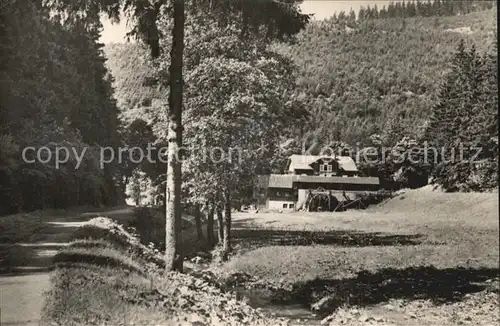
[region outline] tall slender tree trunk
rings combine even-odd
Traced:
[[[200,205],[198,204],[196,204],[194,213],[197,235],[197,239],[199,240],[203,240],[203,235],[201,219],[201,212]]]
[[[208,244],[210,247],[214,245],[215,241],[214,240],[214,208],[212,204],[207,204],[207,240]]]
[[[218,229],[218,241],[219,243],[223,243],[224,234],[223,221],[223,209],[220,205],[218,206],[217,207],[217,211]]]
[[[231,229],[231,194],[229,189],[226,189],[224,194],[225,204],[225,209],[223,223],[223,252],[222,259],[227,261],[228,256],[231,251],[231,241],[230,243]]]
[[[182,239],[181,228],[181,161],[179,158],[179,151],[182,146],[182,122],[183,86],[182,74],[183,62],[184,34],[184,25],[185,17],[184,0],[174,0],[173,9],[174,24],[172,31],[172,44],[171,53],[170,76],[169,82],[170,86],[169,105],[169,122],[167,135],[168,141],[167,164],[166,193],[166,226],[165,244],[166,246],[165,255],[166,271],[176,270],[181,272],[183,268],[183,259],[180,244]]]

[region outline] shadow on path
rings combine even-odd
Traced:
[[[69,211],[64,214],[60,213],[50,218],[46,216],[41,218],[34,215],[33,220],[29,219],[20,221],[21,225],[13,224],[5,224],[12,229],[1,230],[6,234],[0,234],[0,275],[14,273],[23,274],[31,270],[38,271],[49,271],[52,267],[52,258],[56,255],[57,251],[67,246],[74,237],[74,232],[83,226],[91,219],[98,216],[107,216],[118,221],[120,223],[125,223],[132,218],[134,212],[132,207],[117,207],[107,208],[93,212]]]

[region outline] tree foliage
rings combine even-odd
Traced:
[[[434,182],[449,191],[478,191],[497,187],[498,177],[498,117],[497,50],[496,46],[486,54],[481,54],[473,47],[466,49],[465,44],[461,41],[451,63],[451,69],[442,85],[437,104],[433,107],[430,122],[426,131],[426,138],[438,149],[437,166],[433,174]]]
[[[79,19],[64,25],[55,16],[52,20],[40,1],[10,1],[2,5],[0,29],[3,36],[0,51],[2,55],[0,77],[2,93],[0,107],[0,185],[0,199],[3,204],[0,213],[6,213],[50,207],[63,207],[86,204],[97,205],[115,203],[119,196],[116,189],[117,168],[109,164],[103,171],[99,166],[99,146],[116,146],[118,142],[118,115],[111,85],[112,79],[105,67],[102,45],[98,43],[99,25],[89,30]],[[50,148],[52,160],[45,163],[27,163],[22,159],[23,149],[33,146],[36,150],[43,146]],[[68,148],[70,152],[74,149],[79,155],[86,149],[81,165],[75,170],[76,160],[73,153],[67,162],[58,167],[53,164],[57,146]]]
[[[284,130],[288,123],[300,116],[301,109],[290,100],[295,78],[294,66],[288,58],[266,49],[265,41],[259,36],[241,38],[241,29],[234,25],[221,28],[215,20],[208,19],[203,22],[194,19],[188,22],[186,49],[186,99],[184,116],[185,128],[185,146],[191,151],[183,164],[185,180],[185,189],[191,202],[201,204],[209,201],[220,217],[224,206],[224,218],[219,220],[221,233],[224,245],[224,256],[230,249],[229,235],[231,220],[230,216],[233,198],[247,197],[252,195],[256,169],[268,166],[272,155],[267,145],[279,143],[280,130]]]

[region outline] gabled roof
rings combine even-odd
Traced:
[[[288,167],[288,171],[293,172],[298,169],[301,170],[312,170],[311,164],[323,158],[326,159],[335,159],[339,164],[339,165],[343,170],[351,172],[357,172],[358,170],[354,161],[351,157],[347,156],[328,156],[306,155],[293,155],[289,157]]]

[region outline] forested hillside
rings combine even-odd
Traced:
[[[389,128],[387,124],[397,118],[402,118],[399,122],[408,134],[417,134],[429,116],[431,108],[436,100],[440,84],[449,67],[448,63],[460,40],[464,39],[467,46],[474,44],[479,52],[487,51],[495,41],[496,29],[496,9],[456,16],[373,19],[354,22],[336,19],[310,23],[293,46],[280,45],[280,50],[291,55],[299,68],[301,77],[298,82],[298,91],[305,100],[312,115],[303,132],[317,137],[320,142],[328,142],[332,140],[342,140],[354,145],[358,142],[366,144],[370,135]]]
[[[367,146],[381,147],[381,151],[405,152],[417,144],[435,139],[429,139],[429,123],[435,106],[447,99],[441,88],[452,68],[452,58],[457,55],[457,48],[462,42],[465,49],[474,46],[478,58],[496,55],[496,9],[475,8],[466,10],[467,14],[460,15],[460,6],[452,7],[449,13],[434,14],[429,10],[427,17],[419,16],[408,17],[407,12],[401,11],[401,17],[387,18],[365,17],[360,20],[353,20],[353,15],[340,15],[325,21],[311,22],[292,44],[283,43],[273,44],[272,50],[277,51],[292,59],[295,64],[296,85],[288,100],[305,109],[307,114],[303,115],[301,122],[290,123],[281,128],[282,141],[287,140],[284,150],[278,152],[271,162],[272,168],[278,173],[287,155],[301,151],[300,141],[305,141],[307,148],[314,143],[318,151],[323,144],[335,148],[360,148]],[[116,95],[121,106],[123,120],[129,123],[139,118],[147,122],[140,128],[150,137],[157,139],[162,137],[161,132],[162,111],[154,99],[162,96],[147,85],[154,72],[150,64],[142,60],[147,51],[137,44],[106,45],[105,51],[115,78]],[[394,178],[401,179],[400,186],[408,185],[415,186],[427,182],[427,175],[435,170],[433,165],[413,166],[406,163],[391,164],[386,162],[378,166],[366,165],[360,162],[365,174],[376,175],[387,181],[384,185],[389,186]],[[441,176],[441,181],[455,190],[454,181],[445,181]],[[490,106],[493,100],[483,97],[482,105]],[[483,139],[495,136],[493,130],[491,135],[482,135]],[[491,67],[496,64],[485,61],[484,65]],[[480,178],[492,177],[490,171]],[[448,175],[455,181],[462,178]],[[487,111],[477,109],[481,116]],[[472,188],[478,189],[482,188],[475,183]],[[152,135],[151,129],[156,129],[156,136]],[[465,169],[465,174],[471,173],[470,169]],[[440,144],[449,146],[449,142]]]
[[[57,18],[50,19],[48,10],[42,8],[41,1],[9,1],[1,4],[0,32],[3,38],[0,44],[1,59],[0,80],[1,97],[0,109],[0,214],[44,208],[57,208],[80,205],[112,204],[117,198],[115,174],[110,164],[106,169],[99,169],[99,146],[112,146],[118,143],[118,126],[117,109],[111,85],[112,79],[105,68],[102,47],[98,42],[100,25],[81,20],[62,25]],[[54,166],[57,147],[68,148],[70,156],[65,164]],[[48,147],[40,152],[43,163],[33,161],[40,147]],[[82,157],[81,165],[76,168],[77,160],[74,153]],[[67,153],[61,148],[59,157],[64,161]],[[27,147],[33,148],[23,152]],[[24,152],[26,161],[22,160]]]
[[[148,55],[147,49],[142,43],[112,43],[104,45],[104,51],[108,60],[106,64],[113,74],[114,80],[115,95],[118,107],[123,111],[129,110],[143,106],[149,106],[152,98],[160,98],[161,96],[154,87],[150,87],[148,81],[153,77],[154,71]]]
[[[369,136],[388,128],[396,120],[410,136],[420,134],[437,98],[439,87],[449,67],[448,63],[460,40],[464,39],[467,46],[475,44],[479,52],[491,50],[496,32],[496,8],[457,16],[374,19],[355,22],[334,18],[326,21],[312,22],[299,34],[298,39],[293,45],[280,44],[274,46],[277,50],[292,57],[299,69],[296,97],[303,102],[310,113],[309,121],[295,130],[297,138],[314,139],[325,144],[335,140],[341,140],[353,146],[358,142],[363,145],[369,144]],[[116,97],[126,120],[130,121],[138,117],[149,117],[143,113],[151,110],[151,99],[160,98],[147,83],[153,71],[149,63],[143,59],[148,52],[141,44],[111,44],[104,47],[109,66],[115,78]]]

